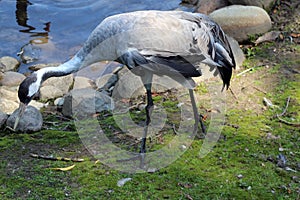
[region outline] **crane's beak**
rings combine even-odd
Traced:
[[[19,123],[20,118],[21,118],[24,113],[26,109],[27,105],[21,102],[19,105],[19,112],[16,118],[14,125],[13,130],[17,130],[16,129]]]

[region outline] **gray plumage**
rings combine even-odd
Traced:
[[[21,83],[18,94],[21,104],[20,117],[26,106],[38,91],[42,82],[52,76],[63,76],[75,72],[84,67],[99,61],[114,60],[124,64],[134,73],[140,76],[144,84],[147,91],[146,124],[140,153],[145,153],[145,143],[153,105],[151,93],[151,82],[153,74],[169,76],[180,83],[189,88],[195,119],[194,134],[197,130],[199,118],[192,88],[194,84],[192,77],[201,76],[201,71],[198,65],[203,63],[216,68],[222,78],[224,85],[228,88],[235,63],[232,51],[226,36],[222,29],[213,21],[205,15],[178,11],[136,11],[138,12],[126,13],[113,16],[107,18],[100,23],[90,35],[88,39],[80,50],[73,58],[57,67],[51,67],[42,69],[35,72]],[[200,120],[203,132],[205,132],[204,126]],[[17,118],[14,129],[18,123]]]
[[[181,74],[187,78],[200,76],[201,72],[196,68],[198,64],[202,62],[211,66],[225,67],[221,74],[224,84],[228,86],[231,75],[231,70],[235,65],[232,53],[227,39],[221,28],[214,22],[206,16],[202,14],[191,13],[176,11],[137,11],[139,12],[127,13],[113,16],[107,18],[97,26],[77,55],[82,61],[83,66],[88,65],[101,60],[116,60],[126,65],[131,69],[141,65],[151,72],[160,75],[168,75],[172,76],[172,72]],[[167,70],[161,66],[169,66]],[[157,63],[162,65],[154,65]]]

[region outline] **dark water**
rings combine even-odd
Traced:
[[[132,11],[141,10],[149,10],[153,9],[160,10],[173,10],[177,8],[184,10],[189,10],[188,8],[180,6],[181,0],[0,0],[0,57],[7,55],[18,58],[16,53],[20,52],[21,48],[30,44],[38,48],[33,51],[38,59],[31,63],[27,64],[22,64],[19,71],[26,71],[28,66],[38,63],[45,63],[62,62],[66,60],[76,52],[87,38],[90,32],[106,17],[115,14]]]

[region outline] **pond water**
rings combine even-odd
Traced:
[[[30,47],[32,52],[38,59],[30,63],[23,63],[18,71],[23,72],[27,71],[28,66],[38,63],[47,63],[62,62],[66,60],[76,53],[93,29],[106,17],[115,14],[132,11],[141,10],[173,10],[179,8],[183,10],[191,10],[180,5],[181,0],[0,0],[0,57],[5,56],[11,56],[19,59],[17,55],[24,47]]]

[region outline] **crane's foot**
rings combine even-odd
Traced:
[[[141,148],[139,154],[130,158],[122,159],[117,160],[117,162],[124,162],[135,161],[140,160],[140,168],[143,169],[145,168],[145,164],[146,150],[146,138],[142,138],[141,144]]]
[[[140,161],[139,168],[141,169],[145,169],[146,165],[145,166],[145,161],[146,153],[139,153],[139,154],[130,158],[122,159],[117,160],[117,162],[125,162],[138,161],[138,160]]]

